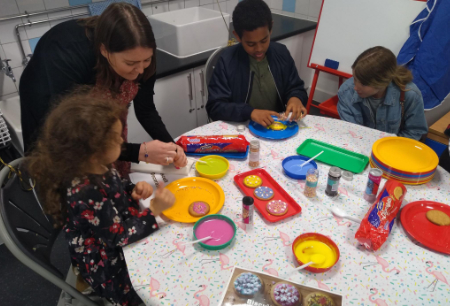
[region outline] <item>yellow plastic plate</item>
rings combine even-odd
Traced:
[[[372,148],[373,153],[378,160],[387,165],[395,169],[412,173],[417,173],[415,172],[423,173],[431,171],[435,169],[439,163],[439,159],[436,153],[426,145],[418,141],[412,139],[401,137],[388,137],[379,139],[375,142]]]
[[[386,179],[393,179],[404,184],[411,185],[419,185],[424,184],[430,182],[433,178],[435,173],[434,173],[430,176],[426,178],[422,178],[421,181],[413,180],[409,180],[402,178],[396,177],[389,173],[385,173],[382,169],[379,169],[383,171],[383,177]],[[370,166],[373,168],[378,168],[377,165],[375,165],[370,159]]]
[[[207,164],[197,162],[195,166],[198,173],[203,177],[211,179],[217,179],[221,178],[226,175],[229,168],[229,161],[224,157],[216,155],[209,155],[199,159],[199,160],[207,162]]]
[[[210,207],[209,214],[215,214],[219,212],[223,205],[225,200],[225,196],[222,188],[218,184],[211,180],[197,177],[188,177],[173,182],[165,187],[175,195],[176,199],[174,206],[163,212],[166,217],[176,222],[189,223],[194,223],[202,217],[195,217],[189,214],[189,209],[190,204],[196,201],[202,201],[208,203]]]

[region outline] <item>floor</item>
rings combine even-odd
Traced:
[[[15,306],[57,306],[61,290],[25,266],[14,257],[8,250],[5,245],[0,245],[0,297],[2,305]],[[55,242],[52,254],[52,262],[65,276],[70,266],[68,249],[64,238],[61,233]],[[311,107],[310,115],[322,116],[317,108]]]

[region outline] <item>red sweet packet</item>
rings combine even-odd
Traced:
[[[391,231],[395,221],[396,216],[400,209],[402,202],[407,191],[406,187],[402,184],[393,180],[388,180],[379,194],[376,200],[366,214],[360,225],[360,226],[355,235],[355,238],[368,249],[376,251],[380,248],[387,239]]]
[[[183,148],[184,151],[188,153],[223,153],[242,152],[246,152],[249,143],[243,135],[212,135],[208,136],[181,136],[177,142],[178,145]]]

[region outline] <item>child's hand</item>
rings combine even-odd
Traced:
[[[151,185],[143,181],[141,181],[136,184],[132,192],[131,197],[135,200],[146,199],[152,195],[153,191],[153,189]]]
[[[292,113],[292,117],[291,115],[290,121],[297,121],[301,119],[306,116],[307,112],[300,99],[296,98],[297,97],[294,97],[290,98],[287,104],[286,113],[285,112],[286,118],[291,111]]]
[[[254,122],[258,123],[264,127],[268,127],[270,125],[275,121],[272,117],[272,115],[279,117],[279,115],[277,112],[268,110],[262,110],[254,109],[251,114],[251,118]]]
[[[157,190],[155,194],[155,198],[153,200],[150,205],[150,209],[154,215],[154,216],[158,216],[161,212],[173,206],[175,202],[175,197],[173,193],[167,189],[164,189],[164,184],[160,183]]]

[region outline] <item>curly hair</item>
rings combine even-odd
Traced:
[[[46,120],[35,148],[25,160],[25,166],[30,176],[36,180],[38,187],[37,191],[43,204],[45,213],[51,215],[55,222],[55,226],[60,226],[64,224],[64,216],[66,212],[64,197],[65,189],[74,178],[88,174],[87,169],[90,164],[89,161],[92,156],[105,152],[117,140],[117,136],[112,129],[113,125],[126,114],[126,107],[114,100],[106,100],[90,87],[80,87],[70,94],[62,98],[60,103],[51,111]]]
[[[270,32],[271,31],[273,22],[272,19],[272,15],[270,9],[266,3],[262,0],[244,0],[240,2],[235,8],[232,16],[234,29],[239,37],[242,38],[244,31],[253,31],[258,28],[267,26]]]
[[[396,56],[388,49],[381,46],[377,46],[368,49],[359,55],[351,67],[354,71],[354,76],[362,85],[369,86],[376,88],[381,88],[386,87],[393,81],[401,90],[405,90],[406,85],[413,80],[412,73],[405,67],[397,64]]]

